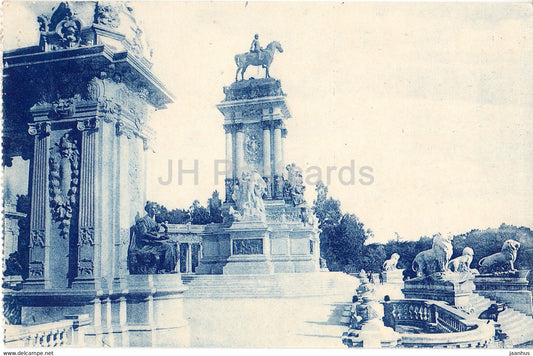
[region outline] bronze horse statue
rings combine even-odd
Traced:
[[[236,77],[235,79],[237,82],[238,78],[239,70],[241,73],[241,79],[244,80],[244,72],[246,71],[247,67],[251,65],[256,66],[261,66],[266,69],[265,78],[269,78],[269,68],[273,60],[274,55],[276,48],[281,54],[283,51],[281,44],[277,41],[273,41],[266,46],[260,53],[256,53],[248,52],[240,54],[235,55],[235,61],[237,66]]]

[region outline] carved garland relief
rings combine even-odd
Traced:
[[[60,235],[64,238],[68,237],[70,229],[70,224],[74,208],[77,203],[77,196],[79,185],[79,152],[77,140],[71,138],[68,132],[51,149],[49,161],[50,167],[50,181],[49,185],[50,195],[50,204],[52,211],[52,215],[55,221],[60,223]]]

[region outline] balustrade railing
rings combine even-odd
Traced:
[[[51,347],[74,346],[83,346],[83,334],[80,329],[89,324],[89,319],[88,315],[82,315],[80,316],[69,316],[67,319],[56,322],[28,326],[22,325],[10,325],[6,326],[4,337],[4,345],[7,347]]]
[[[384,324],[396,330],[402,325],[418,327],[422,333],[401,333],[401,345],[413,347],[485,347],[493,340],[494,332],[494,327],[465,313],[460,310],[440,301],[436,301],[417,299],[406,299],[404,300],[393,300],[384,303]]]

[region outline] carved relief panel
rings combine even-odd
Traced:
[[[263,131],[260,123],[255,123],[253,124],[247,124],[244,128],[244,146],[243,148],[245,165],[258,172],[261,174],[263,166]]]

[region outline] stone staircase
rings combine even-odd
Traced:
[[[184,294],[184,298],[273,298],[296,297],[309,297],[331,295],[341,295],[352,296],[358,283],[356,278],[340,272],[316,272],[314,273],[282,273],[267,275],[260,274],[252,275],[182,275],[182,282],[190,288]]]
[[[533,317],[527,315],[514,309],[508,307],[505,311],[499,314],[498,322],[501,326],[502,332],[506,333],[509,337],[505,342],[506,346],[514,347],[531,342],[533,339]],[[481,296],[478,294],[474,293],[471,300],[472,300],[474,309],[474,315],[477,317],[480,313],[488,308],[494,301],[488,298]]]

